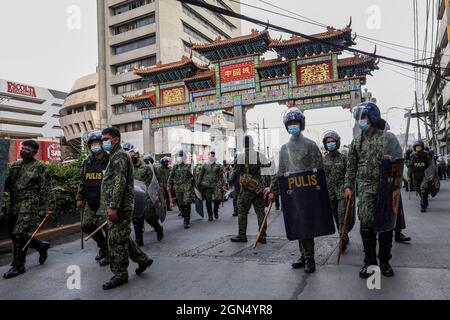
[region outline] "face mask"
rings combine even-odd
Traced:
[[[99,145],[92,145],[90,149],[93,154],[97,154],[101,152],[102,151],[102,147]]]
[[[103,149],[107,152],[110,152],[112,149],[112,142],[109,140],[105,141],[103,141],[102,144]]]
[[[365,131],[366,130],[369,128],[369,124],[367,120],[365,119],[363,120],[359,120],[358,122],[358,126],[360,129]]]
[[[138,164],[139,160],[140,159],[136,157],[132,157],[132,160],[133,164]]]
[[[288,127],[288,133],[292,135],[299,135],[300,133],[300,125],[291,125],[289,126]]]
[[[326,146],[327,144],[327,150],[331,151],[335,151],[337,148],[337,146],[335,142],[331,143],[327,143]]]
[[[32,160],[33,160],[33,154],[31,152],[23,150],[20,151],[20,156],[23,160],[24,162],[28,162]]]
[[[181,157],[177,157],[176,160],[178,164],[181,164],[183,162],[183,158]]]

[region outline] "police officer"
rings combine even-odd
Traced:
[[[169,177],[170,171],[169,164],[170,158],[168,157],[163,157],[160,161],[160,166],[156,166],[155,169],[155,173],[157,177],[160,186],[163,190],[166,203],[167,212],[168,211],[172,211],[170,201],[170,199],[167,188],[167,182]]]
[[[87,141],[88,147],[91,153],[83,162],[81,169],[79,186],[76,198],[77,200],[77,208],[83,210],[81,217],[81,227],[84,233],[90,234],[97,229],[100,216],[96,214],[100,207],[100,203],[101,185],[104,171],[105,171],[109,161],[109,155],[102,149],[102,136],[100,131],[95,131],[90,134]],[[95,259],[102,266],[109,264],[109,260],[107,247],[106,228],[98,232],[92,237],[98,246],[99,251]]]
[[[122,285],[128,282],[128,267],[130,259],[138,264],[135,273],[140,274],[144,272],[153,262],[139,247],[130,237],[131,230],[130,225],[134,207],[134,188],[133,165],[129,155],[123,150],[120,144],[120,131],[116,128],[110,127],[102,130],[102,146],[105,151],[110,153],[110,160],[105,172],[101,188],[101,206],[107,210],[108,218],[108,249],[110,257],[110,264],[111,270],[114,275],[111,279],[102,286],[104,290],[112,289]]]
[[[284,125],[291,136],[289,142],[283,145],[280,151],[279,158],[279,166],[278,173],[273,177],[270,189],[269,200],[274,201],[279,191],[279,187],[277,177],[281,176],[288,172],[309,171],[315,169],[323,169],[323,161],[322,156],[318,147],[313,141],[303,136],[302,132],[305,128],[305,118],[300,109],[293,107],[286,112],[283,118]],[[305,273],[313,273],[316,268],[315,261],[314,238],[299,240],[299,247],[301,255],[298,261],[292,264],[294,269],[303,268]]]
[[[412,180],[415,190],[420,193],[420,198],[421,212],[426,212],[428,204],[428,200],[429,188],[428,184],[425,178],[425,171],[431,164],[431,158],[429,153],[425,152],[424,142],[420,140],[416,140],[413,145],[414,153],[411,155],[409,163],[409,171],[408,176],[412,175]]]
[[[151,155],[147,155],[143,157],[143,160],[146,165],[150,165],[148,164],[154,165],[154,159]]]
[[[239,178],[240,186],[237,205],[238,209],[238,236],[230,238],[231,242],[247,242],[247,225],[249,210],[253,206],[257,216],[259,229],[264,219],[264,182],[262,177],[261,168],[266,167],[270,167],[270,162],[266,159],[264,155],[254,150],[253,138],[247,134],[244,138],[244,145],[245,151],[239,154],[235,162],[235,168],[230,182],[234,184]],[[266,241],[265,229],[259,241],[265,245]]]
[[[188,229],[190,226],[191,204],[193,199],[194,185],[194,179],[193,175],[191,171],[191,166],[186,163],[186,153],[181,149],[176,155],[176,163],[171,169],[168,181],[169,190],[174,190],[177,204],[184,221],[184,228]]]
[[[362,134],[353,139],[349,151],[345,181],[345,199],[350,202],[355,192],[355,181],[358,195],[358,215],[360,222],[360,232],[362,239],[365,254],[364,265],[360,270],[359,275],[362,278],[368,278],[372,274],[369,270],[369,265],[378,265],[376,248],[377,246],[377,235],[373,228],[374,220],[374,211],[376,206],[380,168],[383,157],[402,158],[402,151],[399,143],[396,137],[390,132],[384,132],[385,121],[381,118],[380,111],[377,105],[372,102],[363,102],[355,109],[354,116],[357,121]],[[394,272],[390,264],[393,235],[393,230],[389,230],[378,233],[378,242],[379,246],[378,257],[382,274],[387,277],[393,276]]]
[[[144,215],[137,217],[133,217],[132,220],[134,227],[136,243],[140,246],[143,246],[144,219],[148,224],[150,224],[155,231],[157,236],[157,240],[160,241],[163,239],[163,227],[159,224],[154,205],[149,197],[148,197],[144,211]],[[134,148],[129,151],[129,154],[132,160],[134,169],[134,179],[144,182],[148,190],[151,185],[153,177],[153,172],[151,166],[153,166],[150,161],[148,165],[140,158],[139,149]]]
[[[25,267],[25,263],[27,250],[22,250],[29,239],[36,216],[42,218],[44,214],[53,214],[51,209],[55,205],[54,200],[50,195],[51,190],[49,177],[47,169],[45,165],[34,158],[39,149],[39,144],[35,141],[31,140],[27,140],[22,142],[20,150],[20,156],[22,159],[15,162],[12,166],[7,177],[5,185],[5,191],[9,191],[10,197],[10,209],[7,216],[7,226],[9,236],[13,243],[13,261],[11,265],[11,269],[2,276],[6,279],[10,279],[26,272]],[[39,252],[39,263],[44,264],[47,258],[47,252],[50,246],[49,243],[40,240],[35,237],[30,242],[29,246]]]
[[[327,152],[323,160],[324,169],[326,177],[328,190],[329,195],[334,218],[335,219],[336,227],[342,235],[344,240],[344,245],[343,250],[345,250],[349,241],[348,234],[348,230],[343,231],[342,229],[344,224],[345,206],[344,197],[344,183],[346,168],[347,157],[339,152],[341,139],[338,133],[332,130],[328,130],[324,134],[322,142],[324,147]]]
[[[218,219],[219,217],[218,213],[220,204],[223,197],[222,190],[224,181],[223,178],[223,168],[221,164],[216,163],[215,151],[211,151],[209,154],[209,162],[203,165],[201,168],[200,174],[197,182],[197,189],[201,191],[206,201],[206,206],[208,214],[208,221],[213,221],[213,213],[215,219]]]

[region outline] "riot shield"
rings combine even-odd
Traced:
[[[166,209],[167,211],[166,204],[164,195],[164,191],[160,186],[155,173],[154,168],[152,164],[149,164],[153,174],[152,176],[152,180],[150,185],[147,189],[147,192],[154,206],[155,210],[155,212],[161,222],[164,222],[166,217]]]
[[[4,139],[0,139],[0,212],[3,204],[3,199],[4,185],[6,180],[7,172],[7,168],[9,149],[9,141]]]
[[[278,177],[279,188],[287,238],[290,240],[299,240],[308,239],[320,236],[335,234],[335,228],[324,170],[316,170],[293,173],[289,173]]]
[[[134,179],[134,191],[135,201],[134,205],[133,218],[140,218],[144,216],[144,212],[146,207],[146,202],[151,201],[148,199],[147,192],[147,188],[144,182],[139,180]]]
[[[424,179],[427,181],[430,193],[433,198],[439,193],[440,187],[440,180],[437,167],[436,166],[433,160],[431,163],[429,167],[425,170],[425,175]]]
[[[201,192],[196,188],[194,188],[195,198],[195,209],[198,214],[203,218],[204,216],[204,210],[202,196]]]

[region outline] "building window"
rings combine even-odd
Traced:
[[[122,133],[129,132],[138,131],[142,130],[142,123],[140,120],[139,122],[135,122],[124,124],[123,124],[116,126],[119,130]]]
[[[121,114],[135,112],[139,110],[136,104],[129,103],[127,104],[122,104],[114,106],[113,105],[113,110],[114,114],[118,115]]]
[[[151,3],[155,2],[155,0],[132,0],[134,1],[129,1],[126,3],[112,8],[113,10],[113,15],[118,15],[140,7]]]
[[[56,125],[51,128],[53,129],[59,129],[60,131],[61,127]]]
[[[118,26],[114,28],[114,34],[116,35],[124,33],[133,30],[155,23],[155,16],[153,13],[152,15],[144,17],[134,21]]]
[[[150,82],[148,81],[137,81],[139,82],[134,82],[123,85],[115,86],[115,93],[117,94],[121,94],[125,93],[139,90],[149,88],[150,84]]]
[[[236,26],[235,26],[221,15],[214,12],[207,11],[216,18],[216,20],[217,20],[230,31],[234,31],[235,28],[236,30]],[[223,3],[219,3],[221,2],[216,1],[216,4],[220,7],[222,7],[227,6]],[[206,1],[204,0],[199,0],[201,1],[206,3]],[[226,8],[226,9],[230,10],[230,8]],[[232,9],[231,11],[233,11]]]
[[[86,111],[95,111],[96,109],[96,104],[88,104],[90,105],[86,105],[85,108]]]
[[[194,39],[203,43],[210,43],[214,41],[205,35],[189,25],[182,21],[183,27],[183,31]]]
[[[120,65],[115,66],[115,69],[116,75],[124,74],[130,72],[132,72],[135,68],[138,69],[142,67],[148,67],[152,66],[156,64],[156,56],[151,56],[151,57],[137,61]]]
[[[156,39],[154,34],[152,36],[128,43],[114,47],[114,52],[116,55],[120,54],[148,46],[155,44]]]
[[[194,10],[188,6],[184,4],[183,5],[183,13],[190,17],[205,28],[213,33],[217,36],[223,37],[227,39],[231,38],[225,33],[221,30],[212,24],[206,19],[199,14]]]
[[[94,127],[92,121],[88,120],[88,125],[89,123],[90,130],[94,130]]]
[[[55,114],[51,116],[54,118],[59,118],[62,116]]]
[[[76,127],[78,133],[81,133],[81,128],[79,124],[77,123],[75,123],[75,127]]]
[[[56,107],[61,107],[62,105],[63,104],[53,103],[50,105]]]

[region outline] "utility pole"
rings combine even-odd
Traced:
[[[420,122],[418,117],[417,116],[417,120],[418,134],[418,139],[421,140],[422,140],[421,135],[420,126]],[[415,105],[416,113],[419,113],[418,108],[417,93],[415,90]]]
[[[267,157],[269,156],[269,152],[268,151],[269,147],[266,144],[266,131],[264,130],[268,129],[265,125],[265,120],[263,117],[263,126],[262,130],[263,128],[264,142],[264,153],[266,150],[266,145],[267,147]]]
[[[407,112],[407,123],[405,136],[405,140],[404,153],[406,152],[408,144],[409,132],[410,128],[411,116],[411,109],[408,114]]]
[[[257,118],[257,126],[258,142],[258,152],[260,152],[260,128],[259,118]]]

